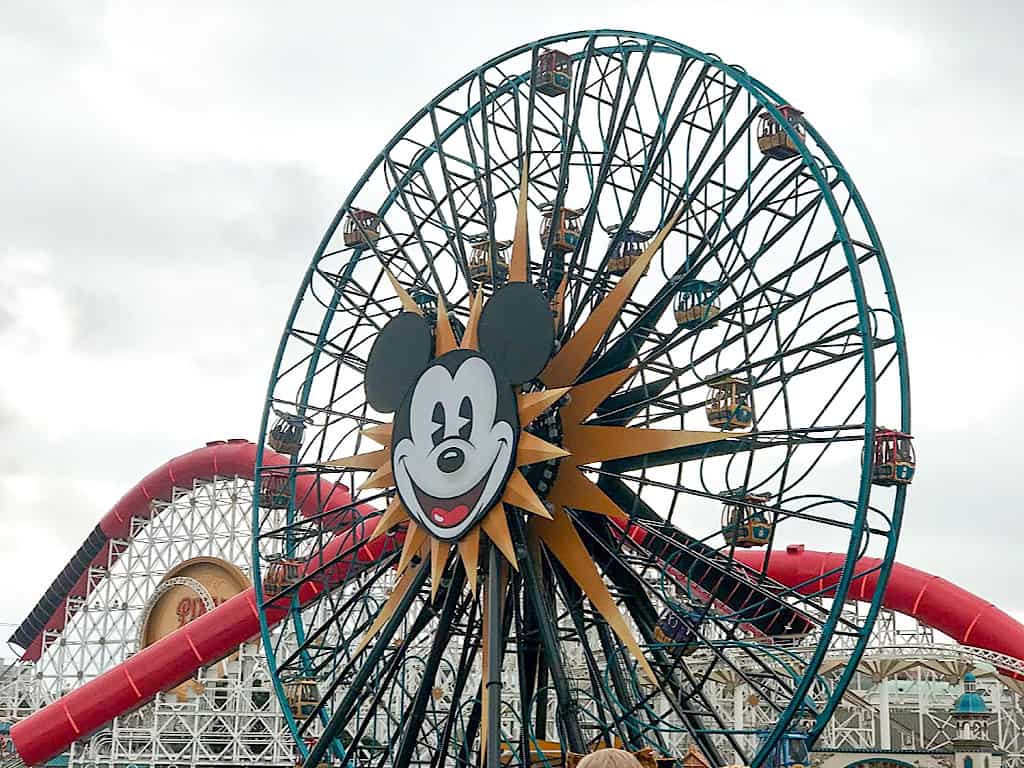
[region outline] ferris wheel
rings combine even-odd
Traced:
[[[292,463],[261,467],[253,550],[265,651],[277,691],[306,762],[364,766],[563,765],[602,743],[671,759],[692,747],[710,764],[798,764],[836,706],[869,635],[894,552],[914,464],[905,340],[891,274],[871,218],[846,171],[803,113],[740,68],[662,37],[602,30],[548,38],[506,52],[451,84],[411,119],[372,162],[331,223],[305,276],[276,357],[261,434]],[[845,565],[788,588],[768,577],[769,554],[792,543],[846,552]],[[351,505],[310,504],[311,475],[353,489]],[[851,652],[849,667],[826,674],[821,661],[840,640]],[[841,609],[855,589],[869,607],[852,618]],[[871,574],[855,572],[854,562],[867,553],[878,559]],[[266,510],[288,510],[283,527]]]

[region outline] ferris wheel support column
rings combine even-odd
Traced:
[[[509,519],[516,554],[526,593],[536,617],[544,661],[555,690],[557,705],[557,718],[564,729],[564,736],[570,750],[577,752],[585,752],[585,743],[579,721],[579,705],[571,694],[559,650],[558,642],[553,629],[557,624],[551,615],[547,604],[541,597],[542,590],[533,558],[526,545],[525,523],[513,514]]]
[[[880,748],[884,750],[891,750],[891,744],[890,711],[887,678],[883,676],[878,684],[879,688],[879,734]]]
[[[488,596],[486,623],[486,639],[488,651],[487,664],[487,691],[486,768],[500,768],[500,730],[501,676],[502,624],[501,565],[497,546],[492,542],[489,547],[487,588]]]

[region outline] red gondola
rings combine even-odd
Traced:
[[[281,559],[273,562],[269,567],[263,582],[264,594],[271,597],[279,594],[298,583],[303,578],[302,561],[290,559]]]
[[[916,459],[911,435],[887,428],[880,427],[875,430],[872,479],[873,483],[881,486],[907,485],[912,482],[916,469]]]
[[[261,509],[288,509],[290,497],[287,471],[268,469],[263,472],[261,479],[259,498],[259,505]]]
[[[345,222],[343,233],[343,241],[346,246],[360,248],[367,248],[378,241],[381,218],[374,212],[354,208],[350,210]]]
[[[559,96],[569,91],[572,77],[572,61],[569,55],[554,49],[545,49],[539,54],[533,76],[533,84],[537,91],[547,96]]]
[[[769,158],[782,160],[799,155],[799,151],[791,136],[780,123],[768,111],[761,113],[758,129],[757,140],[760,151]],[[778,109],[784,120],[792,126],[802,140],[805,134],[802,122],[803,112],[789,105],[780,105]]]

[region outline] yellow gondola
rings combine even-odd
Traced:
[[[471,280],[478,285],[495,285],[502,282],[507,278],[509,265],[508,256],[511,241],[497,240],[493,242],[494,259],[491,258],[492,248],[492,242],[483,235],[473,239],[471,252],[469,260],[469,271]]]
[[[607,265],[608,272],[618,276],[624,275],[643,253],[649,240],[654,233],[650,231],[625,230],[618,238],[615,250]],[[616,226],[608,229],[608,233],[614,240],[620,227]]]
[[[542,209],[543,220],[540,232],[540,239],[543,246],[547,247],[550,235],[551,241],[550,246],[552,250],[560,252],[570,252],[576,249],[579,242],[580,232],[579,219],[582,214],[582,210],[563,207],[556,212],[550,204]]]
[[[302,679],[286,683],[284,687],[289,709],[294,717],[298,720],[305,719],[313,714],[319,701],[319,695],[316,681],[309,679]]]
[[[746,494],[726,503],[723,507],[722,524],[722,533],[727,546],[746,548],[764,546],[770,541],[773,526],[765,512],[760,508],[771,498],[770,494]]]
[[[745,380],[729,377],[725,377],[710,383],[705,405],[707,418],[710,426],[729,431],[747,428],[752,424],[753,418],[751,385]]]
[[[720,287],[718,283],[692,280],[682,284],[679,289],[674,310],[674,316],[678,326],[687,329],[694,329],[703,324],[707,329],[716,326],[716,319],[720,313],[720,309],[715,300]]]

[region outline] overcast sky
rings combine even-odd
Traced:
[[[164,461],[212,439],[256,436],[264,391],[283,322],[305,267],[336,207],[387,138],[436,92],[473,66],[522,42],[563,31],[607,27],[659,33],[740,64],[802,108],[838,153],[864,195],[888,248],[908,331],[920,476],[913,487],[899,558],[909,564],[943,575],[1024,618],[1024,593],[1019,589],[1021,432],[1022,261],[1018,240],[1024,184],[1024,72],[1018,47],[1024,12],[1015,0],[812,2],[632,2],[576,1],[289,3],[0,1],[0,382],[0,623],[19,623],[104,512],[137,480]]]

